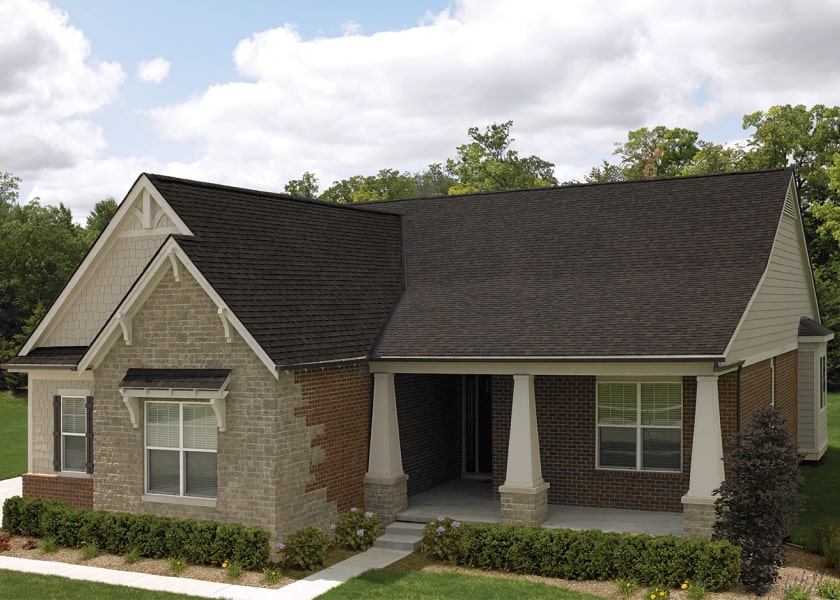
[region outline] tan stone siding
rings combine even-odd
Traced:
[[[92,276],[71,302],[64,305],[68,307],[61,315],[60,319],[50,333],[40,344],[44,346],[85,346],[89,344],[164,240],[164,234],[140,237],[119,238],[104,255]]]
[[[78,508],[93,508],[93,478],[85,478],[63,477],[55,475],[35,474],[23,474],[22,479],[22,496],[28,498],[40,498],[46,500],[60,500]]]
[[[231,327],[231,341],[226,343],[217,308],[187,271],[177,283],[169,271],[133,320],[133,338],[131,347],[118,340],[95,372],[94,457],[96,464],[94,499],[95,508],[242,523],[263,527],[279,539],[308,524],[327,525],[335,517],[335,503],[328,500],[325,489],[306,491],[314,479],[309,467],[322,461],[322,450],[312,441],[323,432],[323,425],[308,426],[305,417],[297,414],[302,405],[301,391],[292,374],[281,374],[277,380]],[[144,402],[140,402],[139,428],[132,428],[128,412],[117,389],[128,368],[224,368],[232,370],[227,401],[227,430],[218,434],[218,495],[215,508],[144,501]]]

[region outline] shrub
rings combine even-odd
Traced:
[[[324,565],[329,542],[325,533],[319,528],[314,526],[302,529],[290,535],[286,540],[284,549],[286,561],[304,570],[316,570]]]
[[[173,575],[180,576],[186,568],[187,562],[185,559],[177,557],[172,557],[168,559],[169,568]]]
[[[765,593],[778,578],[778,569],[783,563],[784,556],[782,546],[802,503],[802,498],[798,490],[801,480],[798,468],[800,459],[796,446],[784,429],[784,421],[775,408],[767,407],[758,410],[742,432],[735,436],[726,457],[728,479],[715,491],[719,496],[715,505],[718,518],[714,527],[714,538],[727,540],[741,548],[741,581],[749,591],[759,594]]]
[[[598,579],[621,579],[647,585],[678,587],[685,581],[703,581],[706,590],[717,591],[734,587],[738,582],[740,566],[740,549],[727,542],[677,538],[672,536],[653,537],[648,535],[618,534],[594,530],[578,531],[492,524],[475,524],[463,530],[461,537],[461,555],[458,562],[471,567],[509,571],[575,580]]]
[[[94,541],[92,542],[81,542],[81,556],[83,560],[89,560],[95,558],[99,556],[101,552],[99,545]]]
[[[3,528],[12,533],[53,539],[54,544],[73,547],[95,543],[99,548],[114,554],[123,554],[132,548],[138,557],[157,558],[179,557],[188,562],[198,564],[220,564],[224,560],[237,561],[245,569],[260,568],[269,561],[269,534],[262,529],[234,524],[169,518],[152,515],[138,515],[74,508],[62,502],[14,497],[8,499],[3,506]]]
[[[352,507],[348,512],[341,515],[338,519],[335,526],[335,542],[347,546],[355,550],[366,550],[372,546],[382,525],[381,521],[377,515],[371,511],[364,511]]]
[[[815,531],[816,542],[815,545],[818,552],[824,556],[826,567],[835,571],[840,570],[840,524],[830,521],[825,521],[818,524]]]
[[[436,521],[430,522],[425,527],[421,549],[423,554],[434,556],[442,560],[457,562],[461,554],[461,537],[465,527],[459,521],[446,517],[441,517]]]
[[[263,578],[265,583],[269,585],[274,585],[279,581],[281,574],[280,569],[274,566],[270,566],[263,569]]]
[[[833,580],[822,580],[818,586],[818,592],[821,597],[830,600],[840,600],[840,582]]]
[[[670,589],[666,586],[660,584],[660,585],[651,586],[647,591],[645,597],[648,600],[669,600],[670,596]]]

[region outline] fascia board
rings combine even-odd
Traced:
[[[82,372],[89,368],[98,366],[111,347],[120,339],[121,321],[124,317],[133,318],[152,294],[159,283],[172,267],[173,255],[199,284],[218,309],[275,378],[279,377],[276,365],[197,268],[174,239],[170,238],[161,248],[144,273],[121,302],[79,363],[78,370]]]
[[[156,189],[144,173],[135,182],[120,204],[114,216],[97,239],[58,296],[51,305],[45,316],[19,352],[21,356],[26,356],[53,329],[78,292],[93,275],[99,263],[119,237],[119,233],[127,222],[133,217],[132,211],[134,203],[145,190],[163,210],[181,234],[192,235],[189,229]]]

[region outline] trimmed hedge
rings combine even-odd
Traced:
[[[226,560],[239,562],[245,569],[259,568],[268,563],[270,552],[270,534],[260,528],[210,521],[202,521],[74,508],[61,501],[24,498],[17,496],[6,500],[3,506],[3,529],[13,534],[37,537],[54,537],[58,545],[69,547],[79,547],[84,543],[96,542],[101,549],[119,556],[133,549],[141,556],[151,558],[165,558],[178,557],[195,564],[220,564]]]
[[[461,533],[461,549],[456,561],[467,566],[574,580],[595,580],[622,579],[648,585],[663,584],[675,588],[686,581],[702,581],[708,591],[731,589],[737,585],[740,572],[740,549],[727,542],[662,536],[609,533],[596,530],[579,531],[493,524],[477,524],[464,527]]]

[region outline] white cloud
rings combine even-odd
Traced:
[[[115,100],[125,75],[118,63],[90,61],[90,47],[82,32],[68,25],[67,14],[42,1],[30,0],[6,0],[0,4],[0,167],[25,178],[44,169],[68,167],[101,152],[106,146],[102,130],[89,120],[90,114]]]
[[[466,128],[511,120],[519,154],[536,154],[555,163],[557,179],[581,178],[635,128],[658,125],[692,128],[714,143],[743,139],[747,134],[736,127],[744,114],[787,103],[840,105],[840,38],[833,29],[840,20],[840,4],[833,0],[812,0],[806,10],[794,3],[772,0],[764,4],[711,0],[701,3],[675,3],[664,0],[613,3],[591,0],[563,4],[552,0],[459,0],[442,13],[424,15],[418,26],[400,31],[364,34],[364,19],[348,23],[341,36],[305,40],[292,25],[256,32],[231,49],[239,80],[221,82],[185,99],[144,112],[160,137],[196,157],[169,164],[159,160],[108,158],[105,134],[88,120],[88,115],[113,101],[124,76],[119,64],[91,62],[84,34],[67,25],[66,15],[41,2],[13,0],[0,3],[0,166],[35,182],[36,188],[49,201],[74,198],[85,214],[99,197],[98,172],[110,184],[106,195],[127,190],[141,170],[157,170],[175,175],[275,190],[307,170],[316,172],[323,187],[340,178],[391,168],[418,170],[454,155],[455,146],[467,142]]]
[[[140,62],[137,69],[137,76],[139,80],[145,83],[160,83],[170,75],[170,62],[163,58],[156,58],[156,59]]]

